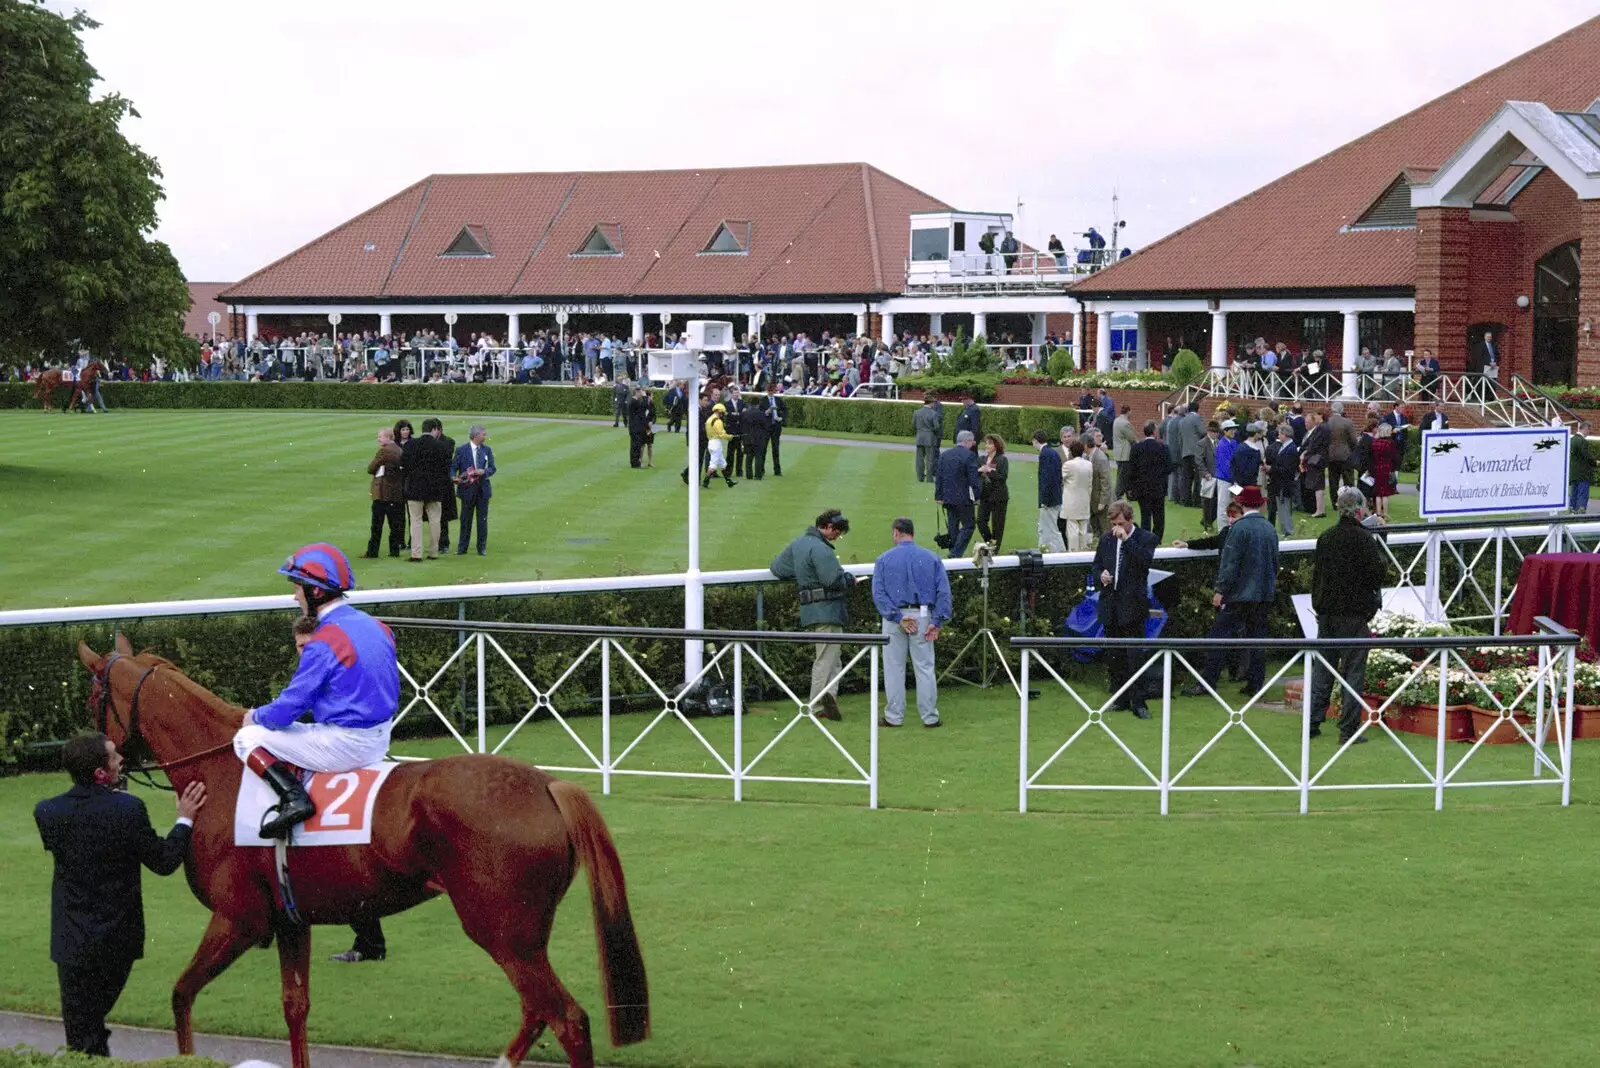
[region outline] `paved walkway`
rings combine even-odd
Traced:
[[[487,1059],[458,1058],[427,1054],[314,1044],[311,1049],[313,1064],[343,1068],[482,1068],[495,1062]],[[254,1059],[286,1067],[290,1062],[289,1048],[284,1041],[203,1034],[196,1034],[196,1053],[233,1065]],[[64,1043],[62,1024],[58,1018],[0,1011],[0,1050],[22,1043],[43,1051],[54,1051]],[[111,1051],[114,1056],[137,1061],[161,1059],[176,1056],[175,1040],[172,1031],[112,1025]],[[522,1062],[531,1066],[552,1063],[530,1060]]]

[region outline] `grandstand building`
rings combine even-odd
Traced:
[[[1434,351],[1446,371],[1467,369],[1474,345],[1487,330],[1497,337],[1502,381],[1515,374],[1540,382],[1600,384],[1600,210],[1600,22],[1598,17],[1227,205],[1072,287],[1084,305],[1085,339],[1092,352],[1110,314],[1137,314],[1156,349],[1187,345],[1221,367],[1248,340],[1284,341],[1294,350],[1319,348],[1349,373],[1360,348]]]

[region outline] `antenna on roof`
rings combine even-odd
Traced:
[[[1121,218],[1119,210],[1119,197],[1116,187],[1113,187],[1112,204],[1112,219],[1111,232],[1108,236],[1110,241],[1110,253],[1107,265],[1115,264],[1119,255],[1120,230],[1126,226],[1126,220]]]

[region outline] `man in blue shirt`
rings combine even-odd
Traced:
[[[896,728],[903,725],[906,707],[905,664],[909,652],[916,680],[917,707],[925,729],[943,726],[937,710],[937,685],[933,644],[951,613],[951,594],[946,570],[936,554],[915,544],[913,520],[903,517],[893,520],[891,534],[894,545],[875,561],[872,581],[874,603],[882,619],[882,632],[890,638],[884,653],[884,673],[887,704],[879,725]]]
[[[317,617],[318,625],[305,646],[292,682],[270,703],[247,712],[232,744],[239,758],[270,785],[281,801],[263,819],[261,836],[275,838],[315,815],[315,808],[291,765],[309,771],[347,771],[381,761],[386,753],[399,693],[399,677],[393,635],[385,625],[349,605],[342,595],[356,586],[346,554],[331,544],[315,543],[296,551],[278,571],[295,584],[295,597],[306,615]],[[298,722],[309,711],[314,722]]]

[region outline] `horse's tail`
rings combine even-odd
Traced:
[[[556,779],[547,787],[566,825],[570,842],[581,865],[588,869],[602,976],[604,983],[611,1040],[616,1047],[639,1042],[649,1037],[648,983],[628,903],[621,862],[605,822],[586,791],[576,784]]]

